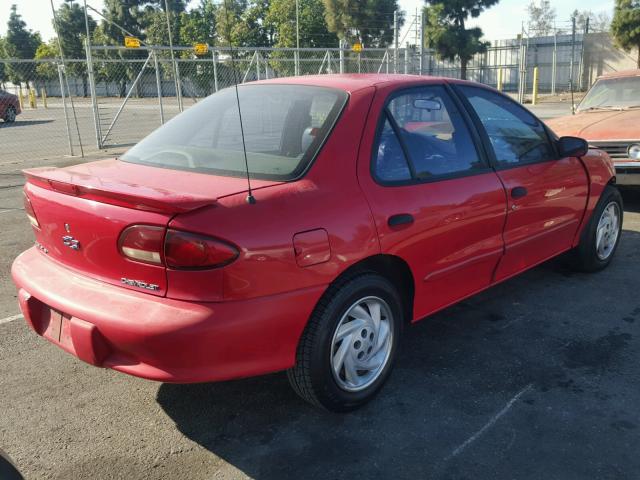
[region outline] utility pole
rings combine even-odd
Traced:
[[[398,73],[398,66],[399,44],[398,12],[397,9],[394,13],[394,53],[394,73]]]
[[[295,7],[296,5],[296,47],[295,70],[295,74],[297,77],[300,73],[299,59],[300,51],[299,25],[299,0],[296,0]]]

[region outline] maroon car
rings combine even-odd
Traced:
[[[0,89],[0,116],[5,122],[10,123],[14,122],[18,114],[22,113],[21,112],[20,104],[17,96]]]

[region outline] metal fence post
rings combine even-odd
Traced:
[[[214,88],[216,93],[219,89],[218,81],[217,62],[217,51],[214,49],[212,49],[213,75],[214,73]]]
[[[154,59],[155,74],[159,106],[161,126],[164,124],[164,116],[162,94],[162,89],[160,73],[159,64],[157,56],[157,51],[152,51]]]
[[[96,137],[96,144],[98,149],[102,149],[101,134],[101,129],[98,106],[97,99],[97,95],[95,83],[95,77],[92,59],[91,45],[88,39],[85,39],[85,43],[87,64],[87,71],[89,82],[93,117],[94,121],[94,126]]]
[[[409,43],[407,42],[405,47],[404,58],[404,74],[408,74],[409,72],[409,58],[410,52],[409,47]]]
[[[341,39],[339,42],[339,49],[340,47],[339,54],[339,73],[341,74],[345,73],[345,58],[343,46],[343,42]]]
[[[552,56],[552,62],[551,85],[551,92],[554,96],[556,93],[557,67],[557,32],[554,32],[554,42]]]
[[[64,66],[59,64],[58,67],[58,73],[60,85],[61,93],[61,97],[65,119],[65,122],[68,140],[69,151],[71,156],[74,156],[73,144],[72,143],[71,132],[66,101],[65,94],[64,86],[63,73]]]
[[[398,66],[399,44],[399,33],[398,12],[394,10],[394,19],[393,17],[394,25],[393,29],[394,33],[394,73],[398,73]]]
[[[420,27],[419,32],[419,43],[420,41],[419,50],[419,75],[423,75],[424,51],[424,29],[425,25],[424,18],[424,14],[420,12],[419,19],[419,23]]]

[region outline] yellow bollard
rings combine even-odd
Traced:
[[[538,96],[538,67],[534,67],[533,78],[533,86],[532,101],[532,105],[536,105],[537,104]]]
[[[46,89],[43,87],[41,90],[41,96],[43,101],[43,105],[45,109],[48,108],[47,102],[47,98]]]
[[[497,90],[502,91],[503,89],[503,70],[500,66],[500,68],[498,68],[497,77]]]
[[[23,86],[19,85],[18,97],[20,109],[23,110],[24,110],[24,101],[23,96],[22,87]]]
[[[29,102],[30,106],[32,109],[36,109],[37,107],[36,98],[36,94],[34,89],[32,88],[30,89],[29,90]]]

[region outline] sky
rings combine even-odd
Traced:
[[[484,31],[485,39],[490,40],[513,38],[520,32],[522,21],[526,19],[526,7],[530,0],[501,0],[498,4],[483,13],[476,19],[470,22],[469,26],[480,26]],[[18,10],[30,29],[40,32],[44,40],[50,39],[54,34],[51,22],[51,11],[50,0],[0,0],[0,35],[5,35],[11,4],[18,4]],[[551,4],[556,10],[558,27],[567,27],[570,14],[575,9],[592,11],[596,14],[605,10],[611,16],[613,12],[614,0],[551,0]],[[399,0],[400,7],[407,12],[407,25],[411,22],[411,15],[424,4],[424,0]],[[101,11],[103,4],[102,0],[88,0],[87,4]],[[54,0],[54,5],[59,5],[63,0]],[[406,26],[400,37],[407,33],[408,26]]]

